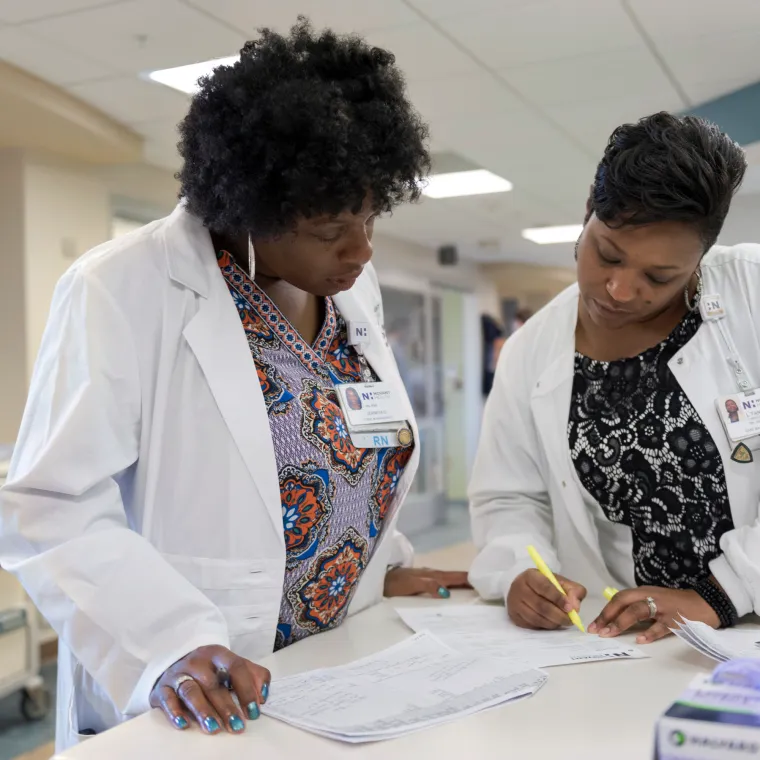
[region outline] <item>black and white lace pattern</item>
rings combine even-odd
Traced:
[[[632,528],[635,578],[638,585],[654,585],[675,588],[691,588],[711,574],[707,565],[720,554],[719,542],[722,535],[733,528],[723,464],[715,442],[668,367],[668,362],[696,333],[702,321],[698,312],[688,314],[666,340],[636,357],[612,362],[597,362],[577,353],[568,432],[572,458],[582,485],[599,504],[609,520]]]

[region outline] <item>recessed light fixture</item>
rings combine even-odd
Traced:
[[[198,81],[201,77],[209,75],[219,66],[234,64],[239,60],[239,56],[218,59],[166,69],[158,70],[148,73],[147,77],[151,80],[188,94],[195,94],[198,90]]]
[[[434,199],[497,193],[510,191],[514,188],[511,182],[489,171],[482,169],[461,171],[437,174],[432,175],[424,181],[422,190],[423,194]]]
[[[578,239],[583,229],[582,223],[575,225],[570,225],[552,226],[524,229],[522,232],[522,237],[533,242],[541,245],[574,242]]]

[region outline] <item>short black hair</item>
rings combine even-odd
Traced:
[[[259,38],[244,45],[237,63],[220,67],[203,79],[180,129],[179,151],[185,163],[177,176],[188,209],[213,231],[227,233],[248,232],[264,236],[277,235],[292,229],[298,218],[338,214],[347,210],[358,211],[369,194],[378,212],[387,212],[400,203],[420,198],[419,180],[429,172],[430,158],[426,146],[429,130],[405,95],[405,81],[390,52],[368,45],[361,37],[337,34],[329,30],[315,33],[307,19],[301,16],[286,36],[267,29],[259,30]]]
[[[622,125],[613,132],[597,169],[590,196],[589,211],[610,227],[621,227],[669,221],[684,222],[697,230],[703,242],[705,251],[714,245],[722,228],[733,197],[742,182],[747,164],[744,150],[714,124],[693,116],[678,117],[663,111],[641,119],[637,123]]]

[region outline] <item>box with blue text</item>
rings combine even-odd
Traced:
[[[760,758],[760,691],[736,686],[711,682],[710,676],[703,675],[694,679],[689,687],[658,721],[656,732],[657,760],[724,760],[728,758]]]

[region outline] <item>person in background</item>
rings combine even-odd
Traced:
[[[533,315],[532,310],[525,308],[521,308],[516,312],[512,328],[513,333],[520,329]]]
[[[0,564],[17,575],[59,636],[58,750],[155,706],[180,730],[195,720],[207,734],[242,732],[268,696],[269,672],[255,662],[276,650],[340,625],[347,616],[389,596],[427,593],[446,599],[449,587],[466,585],[466,574],[413,568],[411,547],[395,526],[420,458],[412,410],[382,332],[382,307],[377,279],[371,264],[373,227],[379,215],[419,196],[419,179],[428,171],[427,129],[409,103],[394,56],[355,37],[315,32],[303,18],[286,37],[267,30],[243,48],[239,61],[204,78],[181,127],[181,203],[171,216],[102,246],[81,258],[62,279],[56,290],[7,484],[0,494]],[[375,380],[381,376],[404,414],[396,446],[364,449],[349,435],[335,386]],[[352,321],[367,325],[361,356],[348,332]]]
[[[482,314],[481,319],[482,349],[483,372],[482,377],[482,391],[484,398],[490,394],[492,387],[499,355],[505,340],[503,325],[489,314]]]
[[[650,642],[665,636],[679,615],[716,627],[733,625],[741,616],[760,609],[760,466],[753,460],[760,448],[760,437],[747,428],[738,441],[724,420],[727,396],[737,401],[760,385],[760,245],[715,245],[747,165],[742,149],[714,125],[696,118],[659,113],[615,129],[596,171],[576,252],[578,282],[555,299],[507,342],[496,374],[471,485],[472,528],[479,552],[469,578],[484,599],[505,599],[509,617],[520,626],[548,630],[568,623],[567,610],[579,609],[589,582],[596,596],[610,583],[623,588],[588,627],[592,633],[612,637],[644,623],[639,642]],[[534,567],[525,548],[533,543],[552,569],[563,574],[564,597]]]

